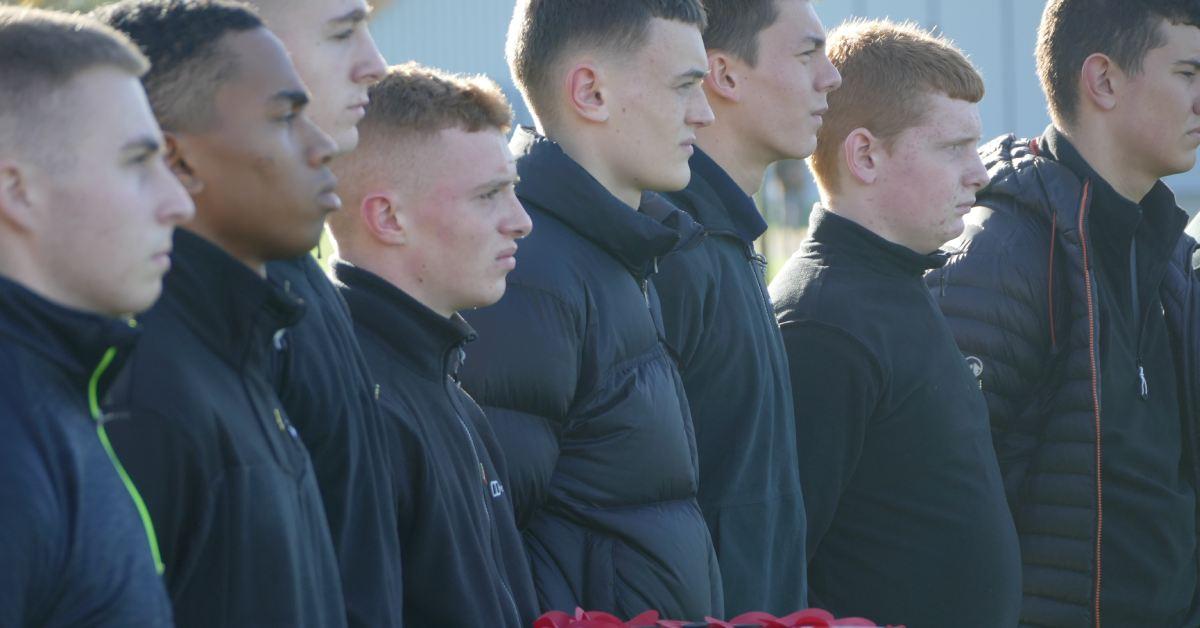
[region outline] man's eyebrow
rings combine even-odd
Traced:
[[[1176,61],[1176,65],[1180,65],[1189,66],[1194,70],[1200,71],[1200,59],[1184,59]]]
[[[149,136],[145,136],[131,141],[122,146],[121,153],[126,154],[142,154],[146,153],[153,154],[162,151],[162,143],[156,138]]]
[[[331,19],[329,23],[335,25],[347,25],[356,24],[367,21],[371,16],[373,12],[373,7],[369,6],[366,8],[356,8],[343,15]]]
[[[803,39],[804,43],[812,45],[814,49],[824,49],[826,45],[827,40],[823,37],[817,36],[808,36]]]
[[[269,100],[273,102],[281,101],[289,103],[292,107],[297,108],[306,106],[310,100],[309,96],[305,91],[299,90],[285,89],[273,95]]]
[[[488,181],[474,188],[475,193],[485,192],[497,189],[501,189],[509,185],[516,185],[521,180],[517,175],[510,176],[498,177]]]

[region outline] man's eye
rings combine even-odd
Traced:
[[[333,34],[331,38],[334,40],[341,41],[348,40],[354,33],[354,29],[350,29]]]

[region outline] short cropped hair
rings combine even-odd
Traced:
[[[636,51],[646,43],[650,24],[655,17],[696,25],[702,32],[706,25],[705,12],[699,0],[517,0],[507,36],[506,56],[515,82],[535,116],[543,121],[552,116],[553,88],[557,81],[553,69],[568,52],[583,49],[614,51]]]
[[[153,110],[163,130],[184,131],[201,129],[211,121],[214,97],[218,87],[237,74],[237,59],[220,45],[222,40],[228,34],[248,31],[263,27],[263,22],[249,5],[227,0],[124,0],[115,4],[102,7],[93,12],[96,17],[128,35],[151,61],[151,68],[143,80]]]
[[[982,100],[986,89],[981,75],[961,51],[945,38],[933,34],[912,23],[897,23],[886,20],[854,20],[843,24],[829,32],[827,47],[829,58],[842,75],[841,87],[828,95],[828,112],[818,133],[817,147],[809,163],[819,186],[825,191],[836,191],[841,150],[846,137],[856,128],[865,128],[883,141],[886,148],[904,131],[924,123],[927,100],[930,95],[941,94],[953,99],[976,103]]]
[[[413,132],[421,134],[433,134],[448,128],[458,128],[471,133],[494,128],[505,134],[510,130],[513,119],[512,108],[498,85],[486,76],[467,76],[448,73],[413,62],[390,67],[384,78],[369,88],[369,102],[365,116],[358,126],[363,137],[400,132]]]
[[[702,34],[707,50],[721,50],[731,54],[753,67],[757,64],[760,33],[774,24],[779,18],[778,0],[703,0],[703,5],[707,15],[707,26]]]
[[[136,78],[141,77],[149,67],[148,61],[124,35],[94,20],[82,16],[46,10],[0,6],[0,152],[17,147],[36,147],[56,143],[45,137],[35,137],[45,129],[36,119],[43,116],[51,96],[78,75],[94,68],[110,67]]]
[[[1147,52],[1166,44],[1165,34],[1160,27],[1165,22],[1200,27],[1200,3],[1195,0],[1048,0],[1039,26],[1036,52],[1037,72],[1048,101],[1049,114],[1060,127],[1075,124],[1079,102],[1079,80],[1084,60],[1092,54],[1101,53],[1106,55],[1128,74],[1139,74]]]

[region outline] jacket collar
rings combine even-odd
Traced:
[[[725,233],[733,235],[747,243],[752,243],[764,234],[768,227],[752,197],[746,194],[729,175],[725,170],[703,151],[698,146],[689,162],[692,173],[688,188],[667,196],[680,199],[682,207],[688,212],[711,233]]]
[[[922,254],[901,245],[888,241],[853,221],[828,211],[817,204],[810,216],[810,228],[806,244],[810,248],[814,246],[825,255],[834,255],[850,264],[861,265],[888,275],[921,278],[926,271],[944,266],[948,258],[947,254],[941,251],[930,254]]]
[[[305,310],[303,302],[280,289],[207,240],[184,229],[176,229],[171,269],[164,281],[164,296],[158,307],[171,308],[200,339],[232,367],[240,371],[249,360],[265,359],[270,350],[272,337],[278,342],[279,335],[300,320]]]
[[[643,278],[651,273],[656,260],[682,245],[695,242],[702,229],[683,212],[670,205],[660,194],[643,195],[640,211],[636,211],[612,195],[581,166],[564,153],[559,145],[527,127],[521,127],[515,133],[510,146],[517,159],[517,169],[521,179],[515,191],[522,201],[535,205],[594,243],[618,260],[635,276]]]
[[[1021,140],[1011,134],[997,138],[979,150],[992,181],[977,195],[982,202],[989,197],[1006,197],[1012,199],[1016,205],[1042,214],[1065,241],[1080,245],[1081,239],[1079,228],[1081,210],[1089,212],[1098,189],[1109,186],[1089,166],[1084,174],[1078,174],[1060,159],[1077,153],[1052,124],[1039,139]],[[1169,204],[1166,233],[1171,240],[1165,247],[1170,251],[1178,238],[1174,225],[1178,221],[1181,232],[1187,215],[1175,205],[1174,196],[1163,182],[1159,181],[1145,200],[1160,206]],[[1086,204],[1081,203],[1085,181],[1091,190]]]
[[[377,275],[340,260],[334,263],[333,272],[339,288],[347,302],[354,320],[377,335],[408,369],[430,380],[439,381],[448,375],[455,378],[462,361],[462,346],[476,338],[475,332],[458,313],[446,319]]]
[[[119,356],[124,356],[136,341],[138,333],[133,322],[80,311],[59,305],[4,277],[0,277],[0,337],[20,345],[60,366],[78,383],[81,397],[86,394],[88,381],[104,360],[109,349],[116,349]],[[116,371],[115,367],[110,367],[109,372]]]

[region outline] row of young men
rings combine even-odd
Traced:
[[[1039,35],[1038,62],[1055,124],[1037,141],[999,140],[977,154],[983,81],[958,50],[916,28],[886,23],[850,23],[826,37],[809,0],[587,3],[518,1],[507,51],[514,76],[539,124],[505,141],[512,114],[494,86],[408,65],[385,72],[364,28],[365,6],[328,1],[259,5],[277,39],[250,10],[225,3],[142,0],[106,9],[99,17],[129,35],[153,63],[144,80],[161,138],[135,85],[145,61],[97,26],[35,12],[5,14],[0,47],[44,42],[32,66],[15,55],[3,113],[4,349],[18,369],[5,392],[15,482],[4,488],[6,581],[0,591],[14,624],[169,623],[192,625],[527,625],[539,611],[583,606],[632,615],[650,608],[680,618],[815,606],[908,626],[1196,623],[1195,298],[1185,218],[1159,177],[1191,168],[1197,143],[1200,20],[1189,2],[1048,1]],[[767,292],[754,241],[766,227],[750,199],[772,161],[809,156],[823,196],[804,244]],[[114,123],[67,155],[49,152],[85,111]],[[306,256],[327,216],[340,253],[331,284]],[[338,99],[331,75],[372,91],[355,152],[358,99]],[[177,230],[161,300],[131,328],[110,317],[146,309],[155,298],[173,225]]]

